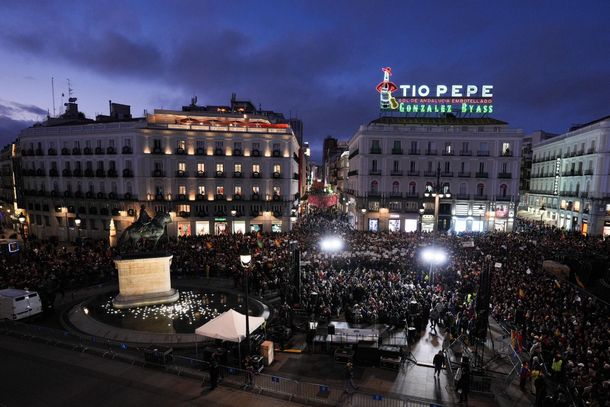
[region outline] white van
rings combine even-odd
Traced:
[[[6,319],[17,320],[40,314],[42,311],[42,306],[40,298],[37,292],[17,289],[4,289],[0,291],[0,319]]]

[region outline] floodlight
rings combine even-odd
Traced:
[[[340,237],[336,236],[330,236],[323,238],[320,242],[320,247],[322,251],[329,252],[335,252],[340,251],[343,247],[343,241]]]

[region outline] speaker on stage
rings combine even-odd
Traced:
[[[335,335],[335,326],[333,324],[329,324],[328,327],[328,334],[331,335]]]

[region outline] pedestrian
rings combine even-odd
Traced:
[[[435,355],[433,359],[434,371],[434,377],[438,376],[440,379],[440,374],[442,369],[445,364],[445,357],[442,350],[438,350],[440,351]]]
[[[213,353],[212,356],[210,363],[210,382],[211,390],[215,389],[217,387],[218,381],[219,371],[220,369],[218,361],[218,355],[215,353]]]
[[[459,394],[459,402],[467,404],[468,399],[468,395],[470,388],[470,373],[468,364],[464,364],[461,370],[457,386],[457,390]]]
[[[520,371],[520,387],[522,391],[525,391],[525,386],[528,379],[530,378],[531,374],[529,367],[528,362],[523,362],[523,364]]]
[[[535,407],[544,407],[544,402],[547,396],[546,383],[545,379],[542,373],[534,380],[535,392]]]
[[[348,394],[352,394],[357,390],[360,388],[355,384],[353,380],[354,376],[354,370],[353,365],[351,361],[350,361],[346,363],[345,382],[345,390]]]

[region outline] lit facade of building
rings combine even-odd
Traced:
[[[569,231],[579,231],[585,234],[610,236],[610,116],[572,129],[568,132],[541,142],[533,147],[533,160],[530,185],[530,190],[524,200],[526,204],[529,217]]]
[[[359,230],[380,231],[432,231],[436,220],[438,230],[451,230],[456,232],[494,230],[510,231],[519,197],[518,193],[522,131],[508,127],[505,122],[489,118],[424,117],[383,117],[359,128],[349,142],[349,169],[345,192],[351,220]],[[425,198],[424,192],[438,187],[439,191],[450,193],[450,198],[441,198],[436,219],[434,198]]]
[[[145,205],[151,216],[158,211],[170,212],[173,222],[167,226],[171,237],[177,236],[260,231],[286,231],[290,229],[294,203],[298,191],[299,173],[299,144],[289,124],[279,121],[277,113],[272,116],[256,111],[250,102],[239,102],[233,97],[230,106],[203,107],[192,104],[179,111],[157,110],[141,119],[131,119],[127,113],[121,121],[105,116],[95,121],[81,119],[67,124],[59,120],[24,130],[18,140],[18,150],[21,160],[22,189],[31,233],[43,238],[54,236],[62,240],[73,240],[76,236],[107,239],[112,218],[118,234],[138,217],[140,205]],[[67,111],[78,112],[75,103],[71,103]],[[74,220],[77,216],[82,220],[77,229]]]

